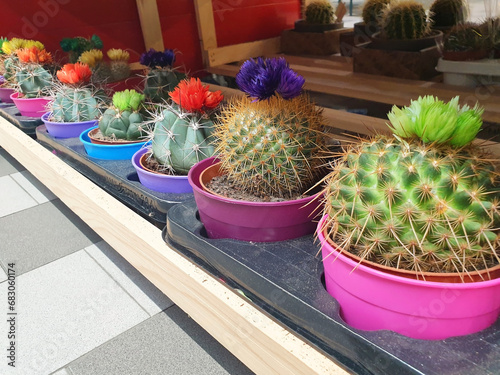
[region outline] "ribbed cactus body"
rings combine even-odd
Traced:
[[[143,115],[137,111],[126,110],[122,111],[113,107],[109,107],[104,113],[99,122],[99,128],[104,136],[133,141],[134,140],[139,140],[143,134],[142,128],[144,121]]]
[[[152,152],[154,157],[161,165],[166,170],[176,174],[186,175],[194,164],[201,160],[213,156],[214,150],[210,137],[214,126],[213,122],[207,118],[200,118],[193,116],[183,116],[168,109],[163,111],[161,119],[155,123],[152,141]]]
[[[101,100],[88,88],[76,88],[63,86],[58,89],[55,97],[51,104],[51,110],[53,119],[57,122],[81,122],[93,120],[99,118],[101,113],[99,104]]]
[[[129,77],[130,75],[130,67],[128,63],[128,61],[122,60],[113,60],[109,62],[110,72],[113,81],[118,81],[123,80]]]
[[[306,22],[312,24],[328,24],[333,23],[334,19],[334,13],[332,5],[326,1],[316,1],[309,4],[306,8],[305,14]]]
[[[289,100],[273,97],[265,101],[253,102],[247,98],[232,102],[223,110],[221,118],[214,134],[218,142],[216,153],[221,161],[223,169],[227,172],[229,180],[248,191],[260,194],[275,194],[286,195],[301,194],[315,181],[315,167],[322,163],[320,156],[323,150],[324,140],[321,111],[311,104],[305,96],[299,96]]]
[[[366,0],[363,6],[362,12],[362,16],[363,22],[367,25],[378,25],[380,21],[380,18],[384,10],[391,1],[392,0]]]
[[[449,146],[424,144],[419,141],[380,136],[370,141],[365,141],[351,147],[328,178],[325,211],[329,216],[328,229],[339,245],[359,257],[387,266],[421,272],[458,272],[479,270],[500,262],[496,254],[500,224],[500,187],[493,163],[474,147],[458,149]]]
[[[32,98],[46,95],[48,90],[52,83],[52,76],[47,70],[40,66],[34,65],[28,65],[17,71],[15,75],[17,83],[20,89],[26,98]]]
[[[8,81],[14,78],[16,71],[16,67],[18,60],[17,58],[13,56],[8,56],[4,61],[4,69],[5,71],[3,75],[6,81],[7,80]]]
[[[160,102],[169,98],[168,93],[174,89],[183,78],[181,74],[174,71],[169,68],[165,69],[151,69],[146,77],[145,86],[143,91],[148,99],[154,102]]]
[[[457,24],[467,22],[469,15],[469,6],[467,0],[435,0],[432,4],[430,8],[430,12],[433,26],[440,27],[451,27]]]
[[[407,0],[399,2],[391,3],[384,12],[381,20],[383,32],[388,39],[397,39],[401,40],[408,39],[416,39],[421,38],[426,35],[429,29],[425,10],[422,4],[412,0]]]

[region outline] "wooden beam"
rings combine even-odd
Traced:
[[[220,65],[265,55],[274,54],[278,53],[280,50],[280,37],[276,37],[272,38],[251,42],[233,45],[210,49],[208,49],[208,57],[209,67]]]
[[[6,120],[0,117],[0,145],[57,196],[133,266],[137,269],[201,326],[252,370],[258,374],[329,374],[348,375],[344,370],[321,353],[281,326],[242,297],[170,247],[163,241],[160,230],[125,206]]]
[[[156,0],[136,0],[137,7],[146,51],[152,48],[160,51],[164,51],[164,44],[158,8]]]
[[[204,66],[207,67],[209,62],[208,59],[208,50],[217,48],[217,41],[214,17],[212,0],[194,0],[195,10],[197,22],[199,38],[200,42]]]

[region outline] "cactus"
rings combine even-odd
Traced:
[[[482,124],[482,108],[458,107],[458,98],[447,104],[427,96],[412,103],[412,108],[393,109],[389,117],[396,134],[392,137],[380,135],[350,146],[326,180],[324,213],[329,216],[324,230],[342,248],[363,259],[386,266],[413,271],[420,277],[423,272],[468,272],[486,268],[500,262],[497,252],[500,228],[500,191],[494,163],[480,148],[470,144]],[[416,136],[423,124],[426,138]]]
[[[467,21],[469,16],[469,5],[467,0],[436,0],[431,4],[430,11],[432,23],[434,27],[451,27],[456,25]]]
[[[113,81],[117,81],[125,79],[130,76],[130,68],[128,63],[130,56],[128,52],[121,49],[111,49],[106,52],[110,60],[110,70],[111,76]]]
[[[125,90],[120,92],[116,92],[113,96],[113,105],[106,110],[99,121],[99,129],[104,136],[132,141],[137,140],[145,134],[142,128],[144,121],[144,117],[140,112],[141,107],[145,97],[134,90]]]
[[[81,54],[78,61],[83,63],[89,66],[92,71],[92,82],[96,84],[108,82],[111,77],[111,71],[110,67],[103,59],[103,54],[101,50],[95,49],[91,49],[93,50],[86,51]]]
[[[95,120],[101,115],[102,99],[88,84],[91,76],[91,69],[86,65],[79,63],[64,65],[62,69],[57,72],[57,77],[62,84],[54,84],[52,96],[53,98],[49,105],[50,110],[52,113],[51,119],[56,122],[81,122]]]
[[[382,30],[385,37],[389,39],[396,39],[400,40],[411,39],[418,39],[423,37],[429,32],[429,27],[425,10],[422,4],[413,0],[402,0],[404,1],[393,2],[384,10],[381,21]]]
[[[459,24],[451,28],[450,32],[444,37],[443,47],[445,51],[462,51],[477,50],[485,47],[488,42],[488,38],[482,31],[478,24],[472,23],[465,23],[463,24]]]
[[[156,119],[152,136],[152,154],[163,170],[171,174],[178,174],[183,175],[187,174],[192,166],[199,161],[212,156],[215,152],[210,138],[214,125],[210,114],[218,105],[223,98],[220,91],[214,92],[209,92],[209,86],[203,85],[199,79],[191,78],[190,82],[186,80],[181,81],[174,91],[169,94],[176,106],[165,105],[165,108]]]
[[[384,10],[391,1],[392,0],[366,0],[363,6],[362,12],[362,16],[363,22],[367,25],[379,25],[381,16]]]
[[[43,65],[52,63],[52,59],[51,54],[45,51],[44,49],[40,50],[35,46],[28,48],[23,48],[16,50],[17,58],[14,58],[8,63],[13,65],[7,67],[8,73],[8,78],[10,78],[9,74],[15,70],[15,80],[18,91],[22,92],[26,98],[33,98],[47,95],[49,89],[52,83],[52,75],[45,69]]]
[[[307,5],[305,12],[305,18],[307,23],[312,24],[330,24],[334,22],[334,12],[333,8],[331,4],[325,0],[321,1],[315,1]]]
[[[83,52],[88,51],[94,49],[102,49],[103,45],[102,40],[96,35],[92,35],[91,39],[87,39],[83,37],[68,38],[64,38],[60,41],[60,45],[62,50],[69,53],[69,62],[74,63],[78,61],[80,56]]]

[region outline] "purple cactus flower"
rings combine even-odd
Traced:
[[[149,51],[143,53],[140,58],[140,63],[151,68],[160,67],[158,68],[168,67],[172,66],[175,61],[175,52],[171,49],[167,49],[163,52],[154,50],[152,47]]]
[[[240,89],[256,100],[264,100],[269,98],[274,95],[279,94],[285,99],[291,99],[301,94],[304,78],[299,75],[290,68],[288,63],[283,57],[279,58],[269,58],[265,59],[259,58],[256,60],[251,59],[244,62],[239,72],[236,77],[236,82]]]

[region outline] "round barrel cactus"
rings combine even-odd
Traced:
[[[332,6],[329,2],[325,1],[315,1],[307,5],[305,12],[305,18],[307,23],[314,24],[329,24],[333,23],[334,19],[334,11]]]
[[[140,110],[145,97],[134,90],[125,90],[120,92],[116,92],[113,96],[113,105],[106,110],[99,121],[99,128],[104,136],[131,141],[138,140],[145,135],[143,128],[145,120]]]
[[[366,0],[363,6],[362,11],[362,16],[363,22],[367,25],[378,25],[380,21],[381,16],[384,10],[391,1],[392,0]]]
[[[381,24],[384,35],[389,39],[396,39],[400,40],[409,39],[418,39],[423,37],[429,32],[429,27],[425,10],[422,4],[413,0],[406,0],[404,1],[393,2],[384,10],[381,21]]]
[[[460,23],[463,23],[467,21],[469,16],[469,5],[467,0],[436,0],[431,4],[430,11],[432,23],[434,27],[452,27]]]
[[[30,98],[38,97],[47,95],[53,80],[51,74],[45,69],[44,65],[52,63],[52,59],[51,54],[42,49],[41,51],[35,44],[31,47],[27,48],[22,48],[17,50],[17,58],[10,61],[7,69],[12,72],[15,69],[15,79],[19,90],[23,93],[25,97]]]

